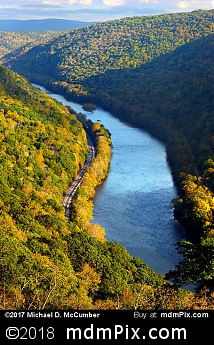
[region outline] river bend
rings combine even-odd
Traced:
[[[111,132],[113,145],[110,170],[106,181],[100,186],[97,189],[96,197],[94,199],[94,222],[98,223],[106,229],[106,239],[120,243],[128,250],[131,255],[141,258],[146,263],[157,272],[163,274],[174,268],[181,258],[175,248],[174,244],[184,238],[185,234],[181,227],[173,218],[173,211],[171,205],[171,200],[177,196],[170,169],[168,165],[166,157],[165,146],[159,141],[144,131],[140,129],[133,127],[121,121],[114,117],[108,112],[98,108],[92,113],[88,113],[82,109],[81,105],[73,102],[67,101],[63,96],[51,93],[40,86],[35,85],[65,105],[69,106],[77,112],[81,112],[85,114],[94,122],[99,121]]]

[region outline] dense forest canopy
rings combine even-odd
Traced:
[[[110,21],[102,23],[97,23],[88,27],[73,30],[43,46],[37,46],[21,56],[17,55],[7,59],[6,65],[29,78],[45,82],[58,81],[64,81],[70,83],[76,83],[80,82],[89,76],[101,74],[110,69],[134,68],[174,49],[179,46],[192,40],[208,34],[212,32],[212,25],[213,11],[201,11],[186,13],[180,13],[149,16],[133,17]]]
[[[142,308],[199,308],[203,301],[203,307],[213,307],[212,297],[214,270],[213,260],[214,254],[214,214],[213,179],[214,172],[213,141],[213,106],[212,25],[213,11],[199,11],[195,12],[128,18],[98,24],[68,32],[64,35],[20,54],[16,52],[3,58],[3,63],[29,79],[64,94],[69,99],[74,99],[84,103],[98,104],[111,111],[116,115],[147,130],[162,139],[166,144],[168,157],[181,197],[174,201],[174,215],[187,229],[196,235],[197,243],[182,241],[178,246],[184,258],[175,271],[166,275],[177,286],[190,282],[198,285],[200,289],[198,295],[175,289],[138,259],[131,257],[122,246],[106,241],[103,229],[98,225],[89,224],[92,214],[93,205],[90,199],[94,194],[95,188],[106,176],[111,153],[109,133],[99,124],[89,125],[96,142],[98,155],[86,175],[77,197],[72,206],[72,222],[66,223],[61,205],[61,197],[69,180],[73,178],[84,162],[87,154],[86,139],[82,125],[65,109],[34,89],[21,77],[1,68],[2,147],[3,161],[6,167],[2,172],[2,245],[7,256],[2,259],[2,290],[6,287],[9,304],[21,306],[48,306],[86,308],[90,307],[113,308],[117,307],[132,308],[137,305]],[[54,293],[46,304],[45,294],[49,295],[54,286]],[[35,269],[38,273],[36,281],[31,277]],[[16,255],[12,249],[15,245],[21,253]],[[17,284],[10,280],[14,271]],[[68,280],[62,281],[65,273]],[[24,174],[28,176],[25,184]],[[7,264],[10,268],[7,274]]]

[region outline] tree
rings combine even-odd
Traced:
[[[213,194],[202,182],[200,177],[193,176],[188,174],[183,181],[183,189],[184,197],[174,200],[174,215],[177,220],[185,227],[192,230],[197,237],[209,234],[213,231],[213,227],[214,199]]]
[[[170,280],[177,286],[181,286],[185,284],[191,283],[197,285],[199,289],[206,287],[212,292],[214,288],[214,238],[206,238],[195,244],[185,240],[183,240],[177,243],[177,248],[179,253],[183,255],[183,260],[176,266],[176,270],[170,271],[166,274],[166,278]]]

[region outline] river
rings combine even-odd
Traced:
[[[52,98],[56,99],[65,105],[69,106],[77,112],[81,112],[85,114],[94,122],[99,121],[111,132],[113,145],[110,169],[108,176],[105,182],[97,188],[96,196],[94,199],[94,218],[93,222],[99,223],[106,231],[106,238],[111,241],[121,243],[128,251],[132,255],[140,258],[158,273],[163,274],[175,268],[175,266],[181,259],[175,248],[174,244],[178,241],[185,237],[184,229],[173,219],[173,210],[171,206],[171,200],[177,197],[177,193],[173,181],[170,169],[168,165],[166,157],[165,146],[159,141],[144,131],[140,129],[133,127],[121,121],[114,117],[108,112],[98,108],[92,113],[85,112],[80,104],[65,100],[63,96],[49,92],[42,87],[34,84],[34,85],[47,92]]]

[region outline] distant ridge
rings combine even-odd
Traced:
[[[35,20],[0,20],[0,31],[8,31],[12,32],[23,31],[45,31],[49,30],[54,31],[68,30],[77,27],[82,27],[94,24],[94,22],[87,22],[71,20],[55,19],[45,19],[39,20],[33,19]]]

